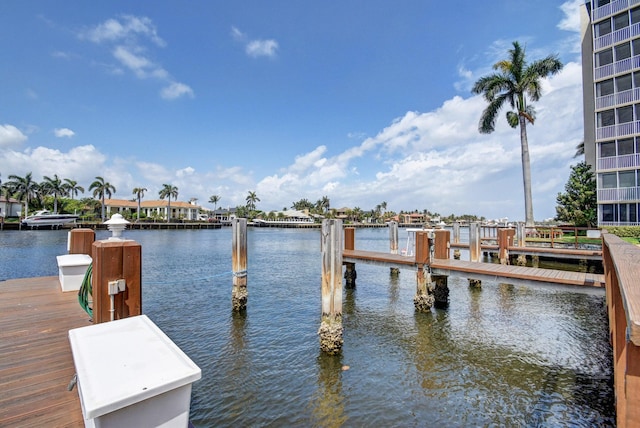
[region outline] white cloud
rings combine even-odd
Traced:
[[[267,57],[274,57],[276,56],[279,45],[277,41],[272,39],[258,39],[250,40],[247,34],[241,31],[236,27],[232,26],[231,31],[231,36],[237,41],[245,44],[245,51],[248,56],[255,58],[264,56]]]
[[[27,136],[22,133],[19,129],[12,125],[6,124],[0,126],[0,148],[16,146],[27,140]]]
[[[279,46],[278,45],[277,41],[271,39],[269,40],[254,40],[249,42],[246,46],[246,52],[249,56],[254,57],[266,56],[267,57],[274,57]]]
[[[560,29],[567,31],[576,32],[580,32],[580,17],[579,8],[586,7],[584,0],[572,0],[564,2],[560,6],[560,8],[564,14],[564,16],[557,26]]]
[[[150,19],[146,17],[137,17],[129,15],[124,15],[117,19],[110,19],[80,34],[81,38],[86,38],[95,43],[114,42],[123,40],[132,41],[138,39],[138,36],[143,36],[159,46],[165,46],[165,42],[158,36],[156,27]]]
[[[54,135],[59,138],[67,137],[68,138],[75,136],[75,132],[70,129],[66,128],[57,128],[55,129],[54,130]]]
[[[125,15],[117,19],[110,19],[80,34],[81,38],[89,40],[97,44],[105,44],[111,46],[111,54],[116,61],[140,79],[147,79],[152,78],[169,84],[160,91],[160,96],[164,99],[171,100],[185,95],[193,97],[193,90],[187,84],[174,82],[169,72],[150,58],[148,40],[157,46],[163,47],[167,44],[159,37],[156,27],[149,18]],[[109,64],[102,66],[112,74],[122,74],[123,68]]]
[[[169,99],[169,100],[178,98],[183,96],[187,96],[193,98],[194,94],[193,90],[187,85],[178,82],[174,82],[169,85],[165,87],[161,90],[161,97],[164,99]]]

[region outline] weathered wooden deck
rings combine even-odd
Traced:
[[[487,280],[494,280],[516,284],[533,282],[538,284],[555,285],[587,286],[604,287],[605,280],[604,275],[517,266],[478,262],[471,262],[458,260],[436,259],[431,263],[432,273],[451,276],[461,276],[474,279]],[[390,254],[378,252],[355,250],[343,250],[343,261],[350,263],[363,263],[410,268],[416,268],[415,257]]]
[[[18,279],[0,282],[0,426],[67,427],[83,427],[84,423],[77,390],[68,391],[67,387],[75,372],[68,336],[68,330],[90,324],[88,316],[79,306],[76,292],[61,292],[58,277]]]

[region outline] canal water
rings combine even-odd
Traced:
[[[202,368],[202,379],[193,385],[191,419],[196,427],[256,426],[289,427],[559,426],[583,427],[614,426],[611,355],[602,290],[563,287],[519,286],[484,281],[481,290],[470,289],[465,279],[449,278],[450,307],[423,314],[414,312],[415,272],[404,270],[394,279],[387,268],[357,264],[357,288],[344,292],[344,344],[341,356],[330,357],[320,353],[317,332],[320,321],[320,230],[248,229],[248,307],[244,315],[231,312],[231,229],[127,231],[125,236],[143,244],[143,311]],[[0,279],[57,275],[55,256],[66,253],[66,231],[0,231]],[[356,248],[388,252],[388,229],[356,230]],[[107,237],[107,232],[98,232],[98,240]]]

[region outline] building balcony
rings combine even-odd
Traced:
[[[599,97],[596,98],[596,110],[598,110],[620,105],[638,102],[640,101],[640,87],[616,93]]]
[[[595,80],[603,79],[618,74],[632,71],[634,69],[640,68],[640,54],[632,57],[617,61],[613,63],[598,67],[594,69],[594,76]]]
[[[640,192],[638,187],[631,187],[629,188],[620,188],[598,189],[597,194],[598,192],[597,199],[599,204],[603,203],[626,202],[638,202]]]
[[[620,42],[636,37],[640,34],[640,23],[636,23],[628,27],[623,28],[608,34],[595,38],[594,43],[594,50],[599,50],[603,48],[608,47]]]
[[[596,141],[611,139],[618,137],[632,136],[636,134],[640,134],[640,121],[631,122],[608,126],[596,128]]]
[[[636,153],[637,154],[632,154],[617,156],[598,158],[597,163],[597,171],[600,172],[607,170],[614,170],[630,168],[636,168],[640,167],[640,154]]]
[[[603,6],[594,9],[592,14],[593,18],[593,21],[596,21],[619,12],[640,3],[640,0],[617,0],[609,3]]]

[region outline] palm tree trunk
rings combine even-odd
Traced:
[[[101,206],[101,217],[103,224],[105,220],[105,196],[103,191],[101,201],[102,208]]]
[[[525,203],[525,227],[534,227],[534,219],[532,201],[531,178],[531,173],[530,160],[526,127],[526,118],[520,114],[519,120],[520,124],[521,151],[522,165]]]
[[[170,223],[171,209],[170,200],[171,202],[171,197],[169,194],[168,200],[167,217],[167,223]]]

